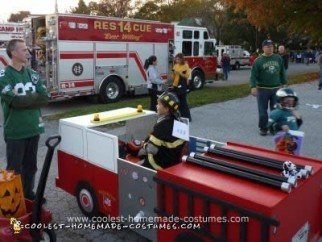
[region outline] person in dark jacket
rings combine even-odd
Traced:
[[[224,78],[224,80],[228,80],[228,74],[230,70],[230,58],[228,54],[227,53],[223,53],[223,55],[221,59],[221,66],[223,70]]]
[[[278,52],[281,57],[282,57],[285,71],[288,69],[289,61],[289,56],[286,51],[285,48],[285,46],[284,45],[280,45],[278,48]]]

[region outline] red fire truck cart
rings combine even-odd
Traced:
[[[156,113],[149,111],[138,112],[135,108],[124,108],[91,115],[79,116],[60,120],[59,128],[62,141],[58,151],[58,174],[56,185],[77,198],[78,205],[85,215],[92,216],[99,212],[107,216],[132,216],[137,224],[150,217],[180,218],[184,224],[184,218],[220,218],[220,221],[191,221],[202,226],[197,229],[137,229],[136,232],[153,241],[204,241],[247,241],[251,242],[262,241],[276,242],[287,241],[318,241],[322,233],[322,198],[321,194],[322,176],[322,161],[306,157],[295,156],[261,148],[232,142],[223,143],[191,137],[189,143],[190,153],[183,157],[182,163],[163,170],[154,171],[141,166],[128,159],[119,158],[119,141],[128,142],[133,139],[143,140],[152,128],[156,120]],[[234,218],[247,217],[249,221],[233,223]]]

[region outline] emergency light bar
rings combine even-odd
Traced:
[[[117,110],[114,112],[108,114],[96,113],[94,114],[92,120],[91,118],[90,122],[96,124],[107,123],[112,121],[114,122],[117,120],[121,120],[127,118],[138,116],[146,113],[143,110],[141,105],[138,105],[137,109],[135,110],[126,110],[126,112],[123,110]]]

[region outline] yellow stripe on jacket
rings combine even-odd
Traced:
[[[180,139],[176,139],[175,141],[171,142],[169,142],[159,139],[152,135],[150,135],[149,141],[150,141],[155,145],[161,147],[159,146],[163,146],[167,148],[172,149],[176,148],[181,145],[185,143],[185,141]]]

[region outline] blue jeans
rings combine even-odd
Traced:
[[[223,67],[224,80],[227,80],[228,78],[229,69],[231,68],[228,67]]]
[[[259,122],[258,126],[260,129],[267,130],[268,118],[268,104],[271,112],[273,110],[276,104],[276,92],[279,88],[268,89],[264,88],[257,88],[257,100],[259,116]]]

